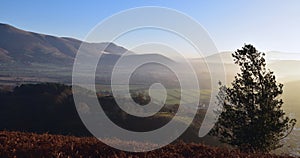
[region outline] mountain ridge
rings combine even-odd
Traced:
[[[22,30],[13,26],[6,24],[0,23],[0,61],[4,62],[15,63],[30,63],[34,62],[41,63],[56,63],[54,64],[68,63],[73,61],[79,48],[82,43],[85,43],[88,47],[88,51],[95,51],[99,48],[103,48],[109,54],[115,54],[120,55],[128,51],[128,50],[123,47],[117,45],[113,43],[108,42],[98,43],[90,43],[84,42],[74,38],[68,37],[59,37],[27,31]]]

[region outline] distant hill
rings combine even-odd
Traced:
[[[0,62],[17,63],[23,63],[27,64],[34,63],[39,63],[64,64],[72,64],[73,61],[76,55],[77,51],[82,43],[82,41],[75,39],[71,38],[57,37],[49,35],[35,33],[22,30],[9,25],[0,23]],[[107,55],[120,55],[128,51],[128,50],[124,48],[113,43],[86,43],[88,47],[88,51],[96,51],[100,49],[106,47],[105,51]]]
[[[300,60],[276,60],[278,61],[274,61],[268,64],[268,67],[272,70],[273,70],[276,76],[277,77],[278,77],[280,81],[285,83],[288,82],[300,80],[300,72],[296,69],[300,67]]]
[[[73,61],[80,46],[83,42],[73,38],[59,37],[31,32],[25,31],[6,24],[0,24],[0,76],[9,76],[5,78],[0,78],[1,83],[15,82],[17,80],[32,82],[32,78],[39,78],[36,80],[46,80],[67,83],[71,82],[72,69]],[[89,52],[102,53],[99,65],[97,71],[99,83],[109,84],[110,77],[115,64],[124,53],[128,51],[126,48],[117,45],[113,43],[103,42],[105,43],[85,43],[86,48],[84,51]],[[206,62],[217,64],[224,66],[228,83],[232,80],[234,76],[240,69],[234,64],[231,51],[227,51],[201,58],[190,59],[195,71],[197,74],[202,85],[208,85],[205,83],[210,82],[209,71]],[[280,82],[287,82],[300,80],[300,74],[289,68],[300,66],[300,60],[297,60],[298,55],[294,53],[290,53],[271,51],[266,53],[267,65],[272,71],[274,71]],[[139,73],[136,77],[135,83],[141,83],[147,80],[147,84],[155,80],[162,79],[168,82],[176,78],[172,72],[161,66],[157,66],[149,64],[140,69]],[[163,55],[155,54],[140,54],[129,51],[130,54],[125,56],[129,64],[138,61],[145,59],[154,59],[163,63],[176,63]],[[176,70],[185,73],[187,70]],[[220,62],[220,57],[223,61],[223,63]],[[105,48],[105,51],[99,52]],[[213,72],[218,74],[221,72]],[[126,69],[126,64],[124,68]]]
[[[83,53],[91,54],[102,54],[98,65],[97,74],[99,79],[99,83],[103,83],[108,84],[108,78],[110,78],[114,66],[121,56],[124,56],[128,64],[145,59],[152,59],[164,63],[172,63],[174,61],[162,55],[156,54],[137,54],[113,43],[106,42],[100,43],[88,43],[73,38],[59,37],[31,32],[26,31],[19,29],[7,24],[0,24],[0,76],[6,76],[6,78],[0,78],[0,83],[14,83],[18,80],[29,82],[35,82],[41,80],[53,81],[67,83],[71,82],[72,69],[74,60],[79,47],[84,43]],[[144,73],[141,78],[145,78],[145,72],[158,72],[162,70],[161,67],[156,67],[148,64],[147,71],[141,70],[140,72]],[[165,74],[165,78],[171,75]],[[147,77],[147,80],[154,80],[150,78]]]
[[[292,60],[296,61],[300,61],[300,57],[299,53],[292,53],[276,51],[267,51],[269,52],[264,52],[265,54],[265,58],[268,63],[270,63],[280,61],[292,61]],[[210,55],[205,57],[205,60],[209,62],[215,62],[220,58],[222,59],[223,63],[233,63],[233,59],[232,54],[234,51],[224,51],[216,54]],[[198,60],[200,59],[202,58],[198,58]]]
[[[300,67],[300,58],[299,61],[300,56],[300,55],[299,55],[295,53],[290,53],[274,51],[270,51],[265,53],[265,57],[267,64],[267,68],[274,72],[279,81],[284,83],[287,82],[300,80],[300,73],[294,69],[292,68],[295,68]],[[224,67],[226,72],[227,78],[232,81],[234,75],[238,72],[239,72],[239,67],[235,64],[234,63],[232,55],[233,52],[227,51],[225,52],[219,52],[221,53],[211,55],[204,58],[199,58],[191,60],[195,65],[199,65],[196,67],[200,67],[200,63],[208,62],[216,64],[223,64]],[[220,63],[220,59],[222,59],[223,63]]]

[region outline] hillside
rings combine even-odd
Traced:
[[[41,84],[28,84],[19,86],[10,91],[0,90],[0,130],[8,130],[29,132],[57,134],[80,136],[92,136],[85,127],[80,118],[77,112],[84,112],[92,116],[97,116],[96,110],[93,109],[93,106],[85,104],[85,106],[79,107],[76,108],[73,98],[71,87],[66,85],[51,83],[45,83]],[[176,111],[178,107],[172,104],[167,105],[161,108],[160,112],[150,117],[142,118],[133,116],[125,113],[117,104],[113,96],[99,96],[98,101],[106,114],[114,123],[123,128],[135,131],[150,131],[156,129],[165,125],[174,117],[174,113],[169,111]],[[212,145],[218,145],[218,142],[212,139],[208,136],[201,138],[198,137],[198,130],[202,121],[206,111],[202,109],[198,112],[193,124],[188,129],[179,139],[188,142],[205,142]],[[189,119],[188,114],[189,112],[187,107],[186,109],[187,117],[183,116],[174,122],[180,126],[185,123],[185,119]],[[146,101],[136,96],[132,96],[138,103]],[[123,103],[126,105],[127,99],[123,98]],[[171,131],[169,134],[173,134]]]
[[[0,131],[0,157],[57,157],[61,158],[64,157],[116,157],[120,158],[131,157],[155,157],[153,158],[162,157],[220,157],[261,158],[269,158],[290,157],[288,156],[280,156],[268,154],[252,153],[243,153],[237,150],[233,150],[222,148],[210,147],[205,145],[192,143],[188,144],[182,142],[167,146],[153,151],[140,153],[126,152],[114,149],[102,143],[95,138],[91,137],[79,138],[80,137],[45,134],[37,135],[39,134],[16,132]],[[143,149],[147,145],[156,145],[154,144],[149,144],[134,142],[126,142],[112,139],[111,142],[128,146],[132,146]]]
[[[73,63],[78,50],[83,43],[84,47],[81,51],[88,54],[102,54],[98,64],[97,74],[97,82],[106,84],[110,84],[106,81],[111,77],[111,73],[114,66],[122,55],[126,59],[127,63],[132,63],[146,59],[150,59],[158,61],[162,63],[173,63],[172,60],[164,56],[157,54],[137,54],[111,42],[94,43],[90,43],[71,38],[59,37],[31,32],[30,32],[16,28],[10,25],[0,23],[0,83],[9,84],[13,84],[19,81],[23,83],[27,82],[31,83],[42,82],[54,82],[71,83]],[[145,72],[159,72],[163,69],[152,64],[146,67],[147,70],[141,70],[139,75],[142,81],[146,78],[148,81],[152,81],[151,77],[145,77]],[[164,77],[156,76],[153,77],[169,79],[169,74],[161,74]],[[126,65],[123,65],[126,70]]]
[[[64,38],[48,35],[25,31],[6,24],[0,24],[0,61],[7,63],[19,63],[24,64],[39,63],[43,63],[65,65],[72,64],[73,61],[76,55],[77,51],[82,43],[82,41],[76,39],[70,38]],[[97,49],[103,49],[106,47],[105,51],[108,54],[115,54],[119,55],[128,51],[125,48],[118,46],[113,43],[86,43],[88,49],[85,51],[92,51],[97,52]]]

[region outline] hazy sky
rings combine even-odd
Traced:
[[[104,0],[84,1],[66,0],[67,1],[57,0],[46,1],[34,0],[19,1],[11,0],[2,0],[0,3],[0,23],[7,23],[26,30],[48,34],[73,37],[81,39],[98,23],[111,15],[123,10],[143,6],[159,6],[171,8],[181,11],[192,17],[196,20],[208,31],[215,43],[218,49],[222,51],[227,50],[235,50],[240,47],[245,43],[252,43],[259,49],[263,51],[269,51],[273,50],[289,52],[300,52],[300,1],[283,0],[279,1],[273,0],[255,0],[247,1],[243,0],[221,1],[211,0],[204,2],[197,0],[190,0],[188,1],[178,0]]]

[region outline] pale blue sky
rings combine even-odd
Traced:
[[[208,1],[192,0],[187,1],[179,0],[106,0],[83,1],[69,0],[64,1],[58,0],[45,1],[35,0],[20,1],[10,0],[2,0],[0,3],[0,22],[10,24],[23,29],[52,35],[73,37],[81,39],[98,23],[104,19],[120,11],[134,7],[149,6],[159,6],[172,8],[185,13],[199,22],[209,33],[220,51],[229,50],[235,50],[240,47],[245,43],[252,43],[259,49],[263,51],[269,51],[273,50],[289,52],[296,52],[300,53],[300,1],[294,0],[289,0],[285,1],[281,0],[253,0],[249,1],[241,0],[222,1],[212,0]]]

